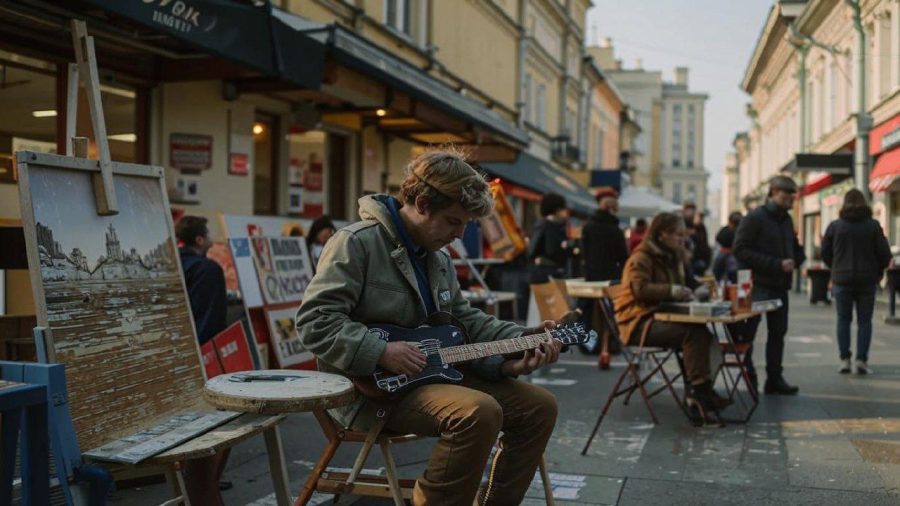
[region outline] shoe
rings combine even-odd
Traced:
[[[797,395],[799,388],[791,385],[786,382],[782,376],[778,376],[773,378],[767,378],[764,388],[764,393],[767,395],[773,394],[782,395]]]
[[[697,401],[708,411],[718,411],[732,404],[732,400],[726,397],[722,397],[715,392],[710,381],[705,382],[691,387],[691,397]]]
[[[855,366],[856,364],[856,370],[857,374],[862,375],[871,374],[872,371],[867,364],[867,362],[861,360],[857,360]],[[849,368],[849,359],[848,361],[848,370]]]
[[[841,359],[841,366],[839,370],[840,375],[841,374],[849,374],[851,371],[851,361],[850,357],[845,359]]]

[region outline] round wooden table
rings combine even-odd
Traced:
[[[204,399],[215,407],[232,411],[261,414],[280,414],[292,412],[312,412],[344,406],[355,400],[357,393],[351,381],[343,376],[318,371],[294,370],[260,370],[218,375],[207,382],[203,391]]]
[[[357,398],[357,392],[350,380],[342,376],[318,371],[296,370],[259,370],[219,375],[207,381],[203,391],[204,399],[217,408],[233,411],[261,414],[280,414],[294,412],[312,412],[323,427],[333,427],[333,423],[325,410],[347,405]],[[280,462],[270,462],[272,468],[281,470],[273,472],[276,483],[276,501],[279,506],[290,504],[290,497],[287,491],[287,480],[281,447],[280,434],[274,431],[274,437],[265,439],[271,456],[278,454]],[[312,492],[305,487],[294,504],[305,505]],[[324,465],[317,465],[310,478],[314,488],[315,480],[325,469]],[[330,440],[334,437],[326,431],[326,435]]]

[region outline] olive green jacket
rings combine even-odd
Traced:
[[[388,195],[371,195],[359,199],[361,221],[341,229],[328,241],[318,263],[318,269],[306,290],[303,302],[296,316],[296,324],[302,344],[316,356],[320,370],[338,373],[351,377],[372,375],[387,343],[367,331],[367,324],[390,324],[413,328],[421,325],[427,316],[419,291],[413,267],[387,207],[383,202]],[[430,288],[438,310],[452,313],[467,329],[471,342],[481,342],[517,337],[525,329],[512,323],[501,321],[471,306],[461,293],[450,258],[443,252],[428,253],[427,263]],[[391,400],[376,400],[362,397],[349,406],[332,410],[332,414],[341,424],[364,430],[389,411]]]

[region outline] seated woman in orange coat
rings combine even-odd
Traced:
[[[710,351],[714,338],[705,325],[653,321],[653,314],[664,301],[688,301],[693,299],[693,289],[699,285],[693,277],[685,275],[684,245],[687,237],[683,218],[673,213],[661,213],[654,218],[645,237],[626,262],[621,287],[614,296],[616,316],[622,340],[629,345],[638,345],[642,339],[645,346],[673,348],[680,347],[683,352],[685,372],[690,388],[686,398],[688,406],[699,410],[702,416],[709,412],[716,412],[729,404],[729,400],[718,395],[714,392],[710,375]]]

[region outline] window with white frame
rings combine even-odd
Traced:
[[[893,84],[891,78],[892,67],[900,57],[895,51],[899,49],[892,50],[891,46],[892,34],[892,20],[890,14],[886,14],[880,21],[880,33],[878,38],[879,54],[879,98],[883,98],[889,94],[893,88]]]
[[[575,110],[567,106],[566,111],[566,126],[563,134],[569,137],[569,145],[577,145],[577,114]]]
[[[542,129],[546,129],[546,86],[542,83],[537,85],[536,102],[536,119],[535,123],[538,128]]]
[[[682,158],[682,108],[681,104],[674,104],[672,108],[672,142],[671,146],[672,154],[672,163],[673,167],[680,167]]]
[[[385,16],[384,24],[411,37],[413,34],[411,28],[411,18],[410,0],[385,0],[384,4]]]
[[[832,55],[830,59],[829,72],[829,89],[830,87],[829,105],[828,109],[830,116],[828,122],[829,128],[835,128],[840,120],[838,108],[839,101],[838,98],[838,88],[839,84],[838,75],[839,71],[836,56]]]
[[[605,132],[603,128],[599,128],[597,133],[596,140],[596,147],[594,153],[594,168],[601,169],[603,168],[603,154],[604,148]]]
[[[681,183],[679,182],[673,182],[672,187],[672,199],[676,204],[680,204],[682,202]]]
[[[687,108],[687,148],[686,159],[687,157],[686,166],[693,169],[695,161],[695,126],[696,118],[695,107],[693,104],[689,104]]]
[[[523,95],[524,121],[531,124],[533,120],[532,115],[532,105],[533,101],[532,94],[532,77],[530,73],[526,73],[524,78]]]

